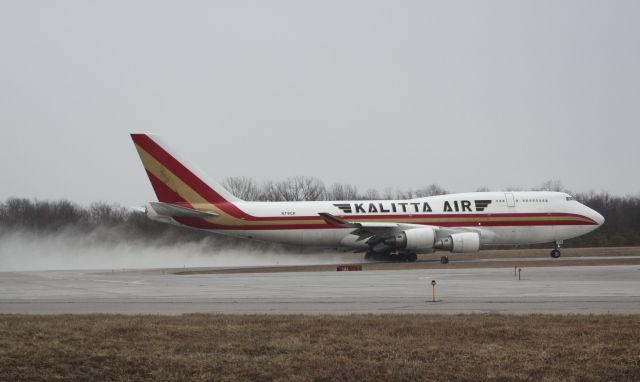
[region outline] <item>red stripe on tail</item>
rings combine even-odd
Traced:
[[[172,203],[181,204],[186,202],[182,197],[152,174],[148,171],[146,171],[150,181],[158,199],[158,201],[168,203]]]
[[[205,199],[212,204],[228,202],[223,197],[216,192],[177,160],[173,156],[167,152],[148,136],[144,134],[131,134],[133,141],[160,163]]]
[[[131,134],[133,141],[137,145],[150,155],[162,165],[186,184],[208,202],[215,205],[226,213],[237,218],[252,219],[254,218],[236,207],[233,203],[228,201],[213,189],[165,150],[146,134]],[[159,201],[165,202],[184,201],[192,203],[195,201],[187,201],[172,190],[155,177],[150,178]]]

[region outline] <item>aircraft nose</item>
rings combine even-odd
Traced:
[[[590,208],[589,209],[589,213],[588,217],[595,221],[598,225],[599,226],[603,225],[605,221],[604,217],[601,214],[594,210]]]

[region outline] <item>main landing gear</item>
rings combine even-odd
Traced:
[[[417,256],[415,253],[407,252],[399,252],[379,253],[370,251],[365,254],[364,260],[375,261],[400,262],[413,262],[417,261]]]
[[[440,263],[443,264],[448,264],[449,261],[448,256],[442,256],[440,260]]]
[[[401,259],[401,261],[412,262],[413,262],[417,261],[417,254],[413,253],[405,253],[407,254],[403,254],[399,255]]]
[[[556,241],[554,244],[554,248],[555,249],[551,250],[550,255],[552,258],[558,258],[561,256],[560,247],[561,243],[562,245],[562,241]]]

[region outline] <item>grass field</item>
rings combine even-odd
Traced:
[[[563,316],[541,315],[528,316],[434,315],[292,316],[187,315],[178,317],[93,315],[78,316],[0,316],[0,381],[35,380],[125,380],[257,380],[468,380],[548,380],[553,381],[640,380],[640,316]]]

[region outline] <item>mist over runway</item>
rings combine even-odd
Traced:
[[[278,272],[178,275],[166,270],[104,271],[45,271],[0,273],[0,313],[62,314],[68,313],[161,314],[204,313],[247,314],[251,313],[268,314],[437,313],[494,313],[517,314],[541,313],[578,314],[606,313],[625,314],[640,313],[640,265],[582,266],[536,267],[523,269],[520,281],[514,276],[514,268],[373,270],[358,272]],[[437,280],[437,302],[431,302],[431,279]]]

